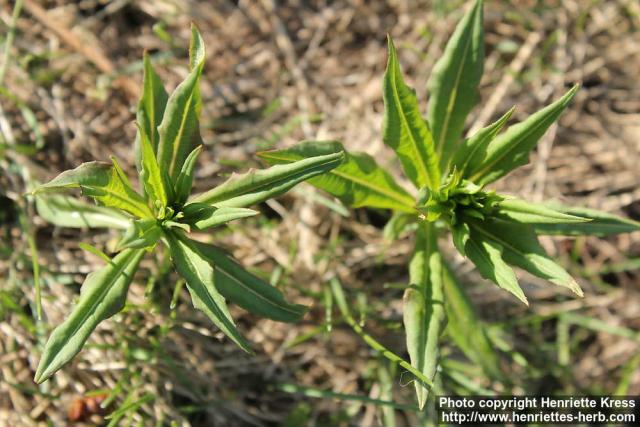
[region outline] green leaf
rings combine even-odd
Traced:
[[[455,247],[462,256],[466,256],[466,245],[470,238],[470,230],[469,225],[463,222],[459,222],[451,226],[453,241]]]
[[[192,189],[193,177],[193,173],[196,162],[202,150],[203,145],[200,145],[191,152],[186,159],[176,180],[175,188],[176,202],[180,205],[184,204],[188,198]]]
[[[135,142],[136,164],[138,171],[142,173],[143,167],[142,163],[141,136],[142,132],[147,136],[150,142],[154,153],[156,153],[159,141],[159,137],[157,128],[162,120],[168,99],[168,95],[159,77],[153,68],[148,54],[145,51],[143,62],[143,92],[139,102],[136,117],[139,127]]]
[[[226,181],[219,186],[194,198],[191,202],[204,203],[221,207],[245,207],[257,204],[271,198],[276,197],[284,193],[300,182],[329,171],[340,164],[345,154],[341,150],[330,154],[313,157],[287,164],[274,166],[270,168],[261,170],[251,170],[244,174],[234,174]]]
[[[228,207],[220,207],[212,206],[202,203],[191,203],[186,205],[183,211],[185,216],[183,221],[198,230],[202,230],[221,225],[234,220],[253,216],[259,214],[259,212],[251,209]]]
[[[502,117],[492,124],[481,129],[471,137],[464,140],[462,144],[456,150],[451,163],[462,176],[466,176],[466,169],[471,160],[479,156],[483,156],[489,143],[494,140],[498,133],[500,132],[515,110],[515,106],[505,113]]]
[[[35,202],[38,215],[53,224],[61,227],[84,228],[107,228],[126,229],[129,225],[129,217],[115,209],[90,204],[72,197],[59,194],[52,194],[48,195],[42,195],[35,198]]]
[[[113,157],[112,164],[101,162],[91,162],[85,163],[72,170],[65,171],[49,182],[38,187],[31,193],[35,195],[43,193],[64,191],[69,189],[80,188],[83,194],[93,198],[106,206],[122,209],[138,217],[152,217],[153,215],[142,197],[132,189],[127,178],[117,164]]]
[[[426,185],[432,189],[437,189],[440,184],[440,174],[439,162],[430,131],[420,112],[415,92],[404,83],[395,48],[392,39],[388,37],[389,53],[387,68],[383,80],[383,98],[385,110],[383,125],[383,141],[394,150],[398,156],[404,171],[418,189]]]
[[[145,192],[150,198],[152,202],[159,201],[162,207],[166,207],[168,203],[167,193],[166,189],[170,184],[163,176],[156,159],[153,148],[145,131],[140,128],[138,130],[138,136],[140,140],[141,162],[142,167],[140,171],[140,176]]]
[[[202,38],[196,27],[192,25],[192,34],[190,48],[190,72],[183,82],[182,81],[168,99],[165,113],[158,129],[159,139],[157,158],[161,169],[166,170],[169,176],[175,181],[188,154],[198,145],[202,144],[199,128],[199,117],[201,110],[201,101],[199,84],[204,65],[205,52]]]
[[[456,344],[469,359],[480,365],[489,377],[499,379],[503,377],[500,371],[500,359],[488,337],[486,325],[478,317],[472,304],[463,287],[458,281],[450,268],[445,263],[444,276],[445,306],[448,320],[446,330]]]
[[[485,238],[481,233],[475,233],[475,229],[471,229],[473,230],[470,238],[466,245],[465,249],[467,257],[474,263],[483,277],[495,283],[500,287],[511,293],[524,303],[529,306],[527,299],[519,285],[515,274],[512,268],[504,261],[502,256],[503,248],[500,244],[493,240]]]
[[[512,126],[504,133],[498,136],[488,144],[485,150],[471,160],[468,165],[465,176],[478,185],[485,185],[500,178],[519,166],[525,165],[529,160],[529,152],[534,148],[550,126],[556,121],[574,96],[580,86],[575,84],[562,98],[532,115],[522,122]]]
[[[197,249],[214,267],[216,288],[224,297],[248,311],[252,313],[278,321],[285,322],[296,322],[306,313],[307,309],[301,305],[287,303],[280,291],[266,282],[245,270],[242,266],[238,264],[222,250],[215,246],[202,243],[194,242]]]
[[[610,235],[640,231],[640,222],[592,209],[580,207],[569,207],[555,202],[551,202],[544,205],[549,208],[564,214],[577,216],[591,220],[588,222],[565,224],[534,224],[536,234],[577,236],[582,235],[591,235],[603,237]]]
[[[403,318],[406,335],[407,347],[412,365],[426,377],[432,380],[436,372],[439,355],[439,340],[446,319],[444,306],[443,283],[443,261],[437,246],[437,236],[433,224],[422,221],[419,226],[416,236],[416,247],[410,263],[410,286],[406,289],[403,299]],[[428,395],[428,390],[420,383],[415,384],[419,407],[424,408]]]
[[[572,215],[557,211],[539,204],[534,204],[514,198],[509,198],[501,201],[496,204],[497,212],[497,216],[510,220],[522,223],[535,224],[569,224],[590,222],[588,218]]]
[[[482,0],[477,0],[475,4],[458,24],[447,45],[442,55],[434,66],[428,85],[429,97],[428,114],[427,118],[430,125],[437,153],[440,159],[440,166],[443,170],[447,170],[448,163],[453,152],[461,137],[467,116],[471,110],[480,100],[478,88],[483,72],[484,50],[483,15]]]
[[[118,245],[118,250],[129,248],[142,249],[149,248],[155,245],[162,235],[162,231],[156,219],[141,219],[130,222],[131,224],[124,234]]]
[[[250,347],[246,340],[239,333],[229,312],[224,298],[216,287],[214,280],[214,267],[198,248],[195,242],[189,239],[180,232],[167,231],[165,235],[169,245],[172,260],[178,272],[185,280],[195,308],[203,311],[216,326],[244,350],[251,353]]]
[[[397,211],[392,214],[392,216],[390,219],[385,225],[383,231],[383,237],[388,241],[393,241],[399,238],[401,234],[411,226],[416,224],[418,217],[417,215]]]
[[[128,288],[144,251],[127,249],[113,258],[109,264],[99,270],[88,275],[82,287],[78,302],[67,319],[52,332],[45,346],[35,377],[37,383],[43,382],[70,360],[80,351],[88,337],[100,322],[112,316],[121,310],[125,304]]]
[[[502,248],[502,256],[507,263],[520,267],[534,275],[550,281],[554,284],[568,288],[579,296],[584,296],[581,288],[569,273],[551,259],[538,242],[534,229],[530,225],[517,223],[487,217],[484,221],[469,220],[472,232],[481,235],[483,239],[487,239],[496,243]]]
[[[322,175],[309,179],[309,183],[329,193],[338,198],[345,204],[352,207],[360,207],[364,206],[399,210],[404,212],[415,213],[414,205],[415,201],[402,187],[397,184],[392,176],[378,165],[372,157],[363,153],[349,153],[345,151],[344,160],[339,166]],[[336,141],[306,141],[288,149],[271,151],[258,153],[258,155],[270,164],[276,164],[289,163],[306,158],[320,156],[337,152],[344,151],[342,144]]]

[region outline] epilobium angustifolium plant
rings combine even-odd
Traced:
[[[202,148],[198,122],[201,108],[199,84],[205,60],[205,50],[202,38],[193,26],[189,54],[190,73],[171,95],[167,94],[148,57],[144,57],[143,93],[136,112],[138,130],[135,143],[136,166],[139,173],[142,193],[136,192],[115,159],[111,163],[89,162],[65,172],[33,191],[40,215],[58,225],[76,227],[108,227],[125,229],[116,254],[103,268],[88,275],[82,287],[79,299],[68,318],[53,331],[47,342],[35,376],[37,382],[43,382],[76,355],[98,323],[120,311],[124,306],[128,288],[143,256],[154,249],[160,241],[167,246],[176,271],[184,278],[195,307],[203,311],[219,329],[246,351],[250,351],[250,346],[237,330],[226,305],[226,299],[249,311],[278,321],[291,322],[298,320],[307,311],[305,307],[288,303],[277,289],[245,270],[219,247],[189,239],[190,230],[204,230],[259,213],[247,207],[284,193],[298,183],[332,169],[341,162],[343,155],[341,150],[309,157],[292,163],[232,176],[219,186],[200,195],[190,196],[195,165]],[[77,188],[97,202],[98,206],[90,205],[76,199],[54,193]]]
[[[582,290],[569,273],[546,254],[536,236],[543,234],[579,235],[584,234],[606,235],[638,229],[638,223],[591,210],[530,203],[514,197],[498,194],[486,187],[528,161],[529,153],[570,102],[578,90],[577,84],[555,102],[502,132],[513,111],[509,110],[497,121],[466,138],[462,137],[467,115],[479,101],[478,87],[483,71],[484,50],[483,33],[483,3],[478,0],[460,22],[435,66],[428,85],[429,97],[426,120],[422,116],[415,93],[404,81],[393,42],[388,39],[388,62],[383,81],[384,117],[382,135],[384,142],[395,151],[403,171],[415,188],[415,196],[404,188],[370,156],[362,153],[346,153],[342,165],[308,181],[352,206],[391,209],[395,212],[386,229],[394,236],[411,224],[416,228],[415,247],[409,266],[409,285],[405,291],[403,313],[407,347],[412,366],[432,380],[438,365],[438,343],[447,315],[450,334],[471,359],[482,359],[487,370],[496,369],[492,346],[478,330],[469,330],[473,315],[469,303],[438,248],[440,230],[449,230],[456,249],[473,263],[483,277],[492,281],[524,303],[529,304],[512,268],[518,267],[582,296]],[[293,164],[302,159],[329,154],[343,149],[341,143],[334,141],[307,141],[291,148],[259,154],[270,164]],[[424,407],[428,394],[428,383],[415,381],[419,406]]]

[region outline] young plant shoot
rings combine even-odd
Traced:
[[[393,42],[388,38],[388,61],[383,80],[384,117],[382,131],[383,142],[394,150],[404,173],[415,188],[413,192],[406,190],[368,154],[347,152],[340,166],[323,175],[312,178],[309,182],[333,195],[349,206],[391,209],[394,214],[385,231],[394,238],[410,225],[416,227],[415,248],[409,264],[409,284],[404,294],[404,323],[407,348],[412,365],[430,379],[434,377],[438,364],[438,341],[448,316],[448,333],[472,360],[478,360],[486,371],[496,370],[497,358],[483,331],[472,328],[474,315],[468,300],[439,249],[439,231],[448,229],[456,249],[476,266],[481,275],[513,295],[524,304],[529,304],[512,267],[518,267],[582,296],[582,291],[574,279],[548,255],[538,241],[537,235],[547,234],[582,235],[587,234],[604,235],[639,230],[639,223],[594,211],[548,204],[535,204],[490,190],[488,186],[518,167],[528,163],[529,153],[565,109],[577,92],[578,85],[573,86],[562,97],[526,119],[503,130],[513,111],[509,110],[500,119],[466,138],[462,136],[468,114],[479,101],[478,87],[483,71],[484,50],[483,33],[483,2],[477,0],[459,23],[434,68],[428,84],[429,96],[426,120],[422,116],[414,90],[405,84]],[[334,141],[306,141],[292,148],[258,154],[270,164],[292,165],[299,161],[342,151],[342,143]],[[427,384],[415,381],[419,407],[424,407],[428,395]]]
[[[205,44],[196,28],[192,27],[189,55],[189,74],[171,95],[167,94],[147,55],[144,59],[143,93],[137,109],[137,134],[135,142],[136,167],[139,173],[142,193],[136,192],[115,159],[111,157],[111,163],[89,162],[67,171],[33,191],[39,214],[54,224],[69,227],[106,227],[124,230],[116,255],[101,269],[88,275],[83,285],[79,299],[68,318],[53,331],[47,342],[34,379],[41,384],[78,353],[91,333],[101,321],[119,312],[124,306],[128,289],[142,257],[147,253],[152,253],[159,241],[166,245],[176,270],[184,278],[195,307],[203,311],[217,327],[244,350],[250,351],[250,346],[237,330],[226,304],[228,300],[253,313],[284,322],[295,322],[306,312],[305,307],[288,303],[277,289],[244,269],[220,248],[193,240],[188,236],[191,230],[205,230],[259,213],[247,207],[284,193],[300,182],[328,171],[340,164],[344,155],[341,147],[286,164],[232,176],[218,187],[197,196],[190,196],[198,156],[202,150],[199,126],[201,103],[199,85],[205,61]],[[98,205],[91,205],[74,198],[55,193],[79,188],[84,196],[94,199]]]

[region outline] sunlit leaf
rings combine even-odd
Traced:
[[[198,158],[202,150],[202,145],[200,145],[191,152],[186,159],[176,180],[175,186],[176,202],[180,205],[187,201],[192,188],[194,169]]]
[[[544,206],[540,204],[535,204],[514,198],[508,198],[501,201],[496,204],[497,211],[497,215],[506,219],[522,223],[537,224],[568,224],[589,222],[590,220],[583,217],[567,214]]]
[[[562,224],[534,224],[535,233],[550,235],[568,235],[573,236],[584,235],[605,236],[623,233],[627,233],[640,231],[640,222],[618,216],[593,209],[581,207],[571,207],[565,206],[556,202],[549,202],[544,206],[567,215],[573,215],[591,220],[589,222]]]
[[[183,211],[185,216],[183,221],[198,230],[202,230],[221,225],[234,220],[256,215],[260,212],[251,209],[228,207],[224,206],[220,207],[213,206],[202,203],[192,203],[185,206]]]
[[[72,197],[59,194],[49,194],[47,195],[40,195],[35,198],[36,208],[39,215],[47,221],[55,225],[63,227],[82,228],[108,228],[125,229],[129,226],[130,218],[116,209],[90,204]]]

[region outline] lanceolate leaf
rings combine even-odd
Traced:
[[[169,232],[165,233],[169,246],[172,260],[178,272],[186,281],[187,287],[190,293],[194,307],[204,312],[218,328],[247,352],[251,352],[250,346],[237,330],[234,322],[229,313],[225,300],[216,287],[214,281],[214,267],[210,262],[200,251],[194,242],[189,239],[180,232]]]
[[[383,81],[383,98],[385,109],[383,125],[383,139],[386,144],[394,149],[400,160],[404,171],[418,189],[426,185],[432,189],[437,189],[440,184],[440,168],[430,130],[421,115],[415,93],[412,89],[405,85],[394,45],[389,36],[389,55],[387,67]]]
[[[133,221],[129,227],[125,232],[122,238],[118,244],[118,249],[131,248],[141,249],[148,248],[155,245],[162,235],[161,229],[155,219],[141,219]]]
[[[445,305],[447,316],[447,322],[446,331],[457,345],[469,359],[481,365],[484,371],[492,378],[501,378],[502,376],[499,368],[500,364],[499,356],[495,351],[488,337],[485,325],[477,316],[476,312],[463,287],[458,281],[449,266],[445,265],[443,278],[444,282]]]
[[[605,236],[623,233],[627,233],[640,231],[640,222],[592,209],[580,207],[572,207],[564,206],[558,203],[552,202],[545,205],[547,207],[563,214],[579,216],[591,220],[588,222],[565,224],[535,224],[534,229],[537,234],[555,235],[566,235],[573,236],[584,235]]]
[[[526,164],[529,158],[529,152],[534,148],[550,126],[556,121],[574,96],[580,85],[576,85],[567,92],[562,98],[532,115],[524,121],[512,126],[504,133],[498,136],[488,144],[481,156],[477,156],[469,162],[465,176],[478,185],[485,185],[494,181],[505,175],[517,167]]]
[[[445,315],[443,288],[443,262],[437,246],[437,237],[434,227],[431,223],[421,222],[416,235],[416,247],[410,263],[410,285],[405,292],[403,300],[403,317],[406,335],[407,347],[412,365],[432,381],[435,376],[439,355],[439,338],[444,327]],[[416,383],[415,387],[420,408],[424,408],[428,395],[428,391],[422,384]]]
[[[567,287],[579,296],[583,295],[581,288],[569,273],[551,259],[545,252],[538,242],[533,228],[526,224],[520,224],[496,219],[488,218],[483,221],[470,220],[472,230],[484,238],[494,242],[501,246],[503,259],[508,263],[519,267],[539,277],[546,279],[559,286]]]
[[[127,291],[140,260],[144,252],[140,250],[127,249],[112,259],[110,263],[101,269],[88,275],[82,287],[79,300],[69,317],[53,331],[46,344],[35,377],[37,383],[43,382],[70,360],[78,353],[91,333],[101,321],[114,315],[122,309],[126,299]]]
[[[190,49],[190,72],[186,79],[176,88],[169,98],[163,119],[158,129],[159,139],[157,158],[161,169],[165,169],[175,182],[184,161],[187,156],[197,145],[201,144],[198,121],[201,109],[201,103],[199,87],[199,82],[204,65],[204,43],[198,30],[192,25],[192,35]]]
[[[216,288],[224,297],[250,312],[275,320],[283,322],[294,322],[300,320],[306,311],[306,307],[300,305],[287,303],[279,290],[245,270],[222,250],[212,245],[194,242],[198,250],[214,267]]]
[[[176,202],[181,205],[185,202],[190,194],[192,188],[194,168],[199,155],[202,150],[202,145],[197,147],[190,153],[185,161],[177,178],[175,186]]]
[[[414,208],[415,201],[402,187],[397,184],[391,175],[379,166],[371,156],[363,153],[345,153],[344,160],[339,166],[324,174],[307,180],[311,184],[328,192],[339,199],[348,206],[357,207],[367,206],[377,208],[387,208],[412,213],[416,212]],[[330,153],[344,151],[342,144],[336,141],[306,141],[288,149],[257,153],[262,158],[271,164],[289,163],[310,157],[325,155]]]
[[[462,176],[466,176],[466,169],[471,160],[477,157],[484,157],[486,149],[489,143],[494,140],[497,135],[502,129],[511,116],[516,107],[513,107],[504,114],[500,119],[488,126],[480,130],[475,134],[469,138],[465,139],[463,143],[456,150],[452,160],[452,165]]]
[[[483,277],[494,282],[500,287],[506,290],[514,295],[523,302],[528,305],[527,299],[519,285],[515,274],[512,268],[503,260],[502,255],[503,248],[496,242],[474,231],[465,248],[467,256],[476,266]]]
[[[568,214],[557,211],[539,204],[535,204],[514,198],[509,198],[496,203],[497,215],[506,219],[522,223],[537,224],[563,224],[582,223],[589,222],[589,219],[582,217]]]
[[[39,215],[50,223],[63,227],[84,228],[107,228],[126,229],[129,225],[130,219],[126,215],[115,209],[90,204],[72,197],[58,194],[51,194],[49,195],[43,195],[35,198],[36,208]]]
[[[141,132],[146,134],[151,144],[154,153],[156,153],[159,140],[157,128],[162,120],[168,97],[168,95],[159,77],[153,68],[148,54],[145,52],[143,62],[144,69],[143,84],[143,92],[138,107],[136,118],[137,122],[141,128],[138,131],[135,142],[136,163],[138,171],[142,172],[142,153],[140,145],[141,140],[140,138]]]
[[[202,230],[221,225],[234,220],[256,215],[260,212],[246,208],[222,207],[211,206],[203,203],[192,203],[185,206],[183,211],[185,215],[184,222],[192,226],[198,230]]]
[[[48,183],[42,185],[34,190],[32,194],[63,191],[69,189],[80,188],[84,195],[92,197],[104,205],[121,209],[139,217],[151,217],[152,213],[141,196],[132,189],[127,178],[114,161],[112,165],[102,162],[91,162],[85,163],[72,170],[65,171]]]
[[[470,238],[470,230],[469,225],[463,222],[459,222],[451,227],[453,242],[455,247],[461,255],[466,256],[466,245]]]
[[[341,150],[330,154],[313,157],[287,164],[278,165],[262,170],[252,170],[244,174],[234,174],[227,181],[215,188],[194,198],[191,202],[204,203],[221,207],[246,207],[283,194],[297,184],[303,181],[331,170],[340,164],[345,154]]]
[[[166,189],[170,184],[163,179],[163,176],[156,159],[154,150],[151,144],[148,136],[146,132],[139,129],[138,136],[140,140],[141,161],[142,167],[139,175],[146,193],[150,198],[152,202],[159,201],[162,207],[166,207],[168,202]]]
[[[440,165],[445,171],[451,155],[463,132],[466,118],[471,109],[479,102],[478,86],[483,72],[484,51],[483,14],[482,0],[477,0],[475,4],[459,23],[455,31],[449,40],[442,55],[434,67],[428,85],[429,90],[428,121],[431,127],[436,150],[440,158]]]

